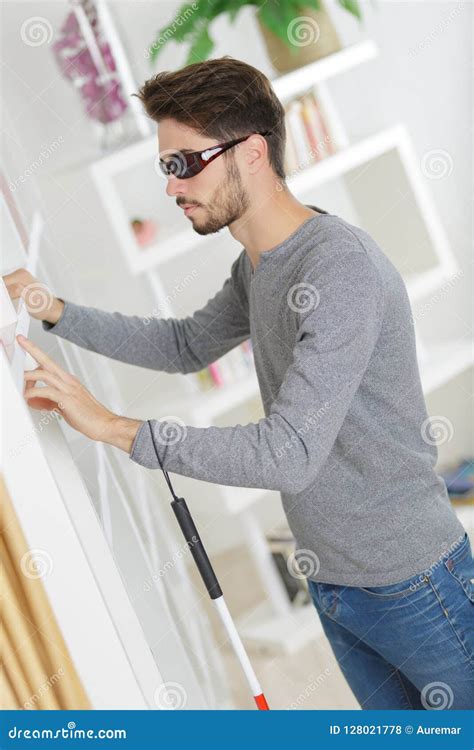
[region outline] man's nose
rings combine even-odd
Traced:
[[[166,191],[167,195],[171,197],[179,195],[184,195],[186,192],[186,180],[181,180],[173,175],[171,175],[167,178],[167,182]]]

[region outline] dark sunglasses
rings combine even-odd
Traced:
[[[229,149],[249,138],[251,134],[200,151],[184,153],[179,151],[164,159],[160,158],[159,163],[161,170],[165,176],[172,175],[180,179],[187,179],[196,175],[215,159]],[[263,136],[269,135],[270,131],[266,131],[257,133]]]

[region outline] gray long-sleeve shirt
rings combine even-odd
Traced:
[[[84,348],[124,362],[163,371],[187,373],[200,370],[250,336],[265,415],[259,422],[236,426],[181,429],[181,440],[167,440],[167,421],[151,420],[161,461],[166,470],[216,484],[280,490],[285,513],[297,544],[297,558],[304,573],[313,580],[351,586],[376,586],[398,582],[428,568],[465,532],[451,505],[443,479],[436,473],[437,449],[430,428],[417,363],[414,331],[408,295],[400,274],[368,233],[337,216],[311,205],[317,212],[280,244],[261,254],[255,272],[243,248],[222,288],[197,313],[183,319],[144,319],[77,305],[66,300],[61,319],[53,326],[45,322],[42,327]],[[159,468],[148,425],[144,422],[134,441],[129,458],[147,468]]]

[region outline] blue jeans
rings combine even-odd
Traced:
[[[468,534],[428,569],[400,583],[375,587],[351,587],[308,581],[309,591],[334,654],[348,684],[362,709],[474,709],[474,563]]]

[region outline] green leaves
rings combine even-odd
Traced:
[[[277,37],[288,43],[288,27],[292,20],[302,14],[305,3],[298,0],[285,0],[283,3],[278,0],[269,0],[261,5],[258,12],[261,20]]]
[[[202,25],[201,29],[193,37],[192,44],[187,57],[185,65],[197,62],[200,62],[208,58],[214,47],[214,43],[209,35],[208,30],[209,23],[207,23]]]
[[[358,0],[338,0],[339,4],[349,12],[351,13],[360,20],[362,20],[362,15],[360,9]]]
[[[306,13],[304,8],[321,9],[320,0],[196,0],[182,4],[171,21],[158,30],[149,50],[152,65],[166,44],[170,41],[189,44],[190,46],[186,64],[203,60],[209,57],[215,45],[210,33],[211,22],[226,12],[232,24],[243,6],[255,6],[262,23],[284,42],[288,43],[287,29],[293,19]],[[360,20],[362,16],[358,0],[337,0],[341,6]]]

